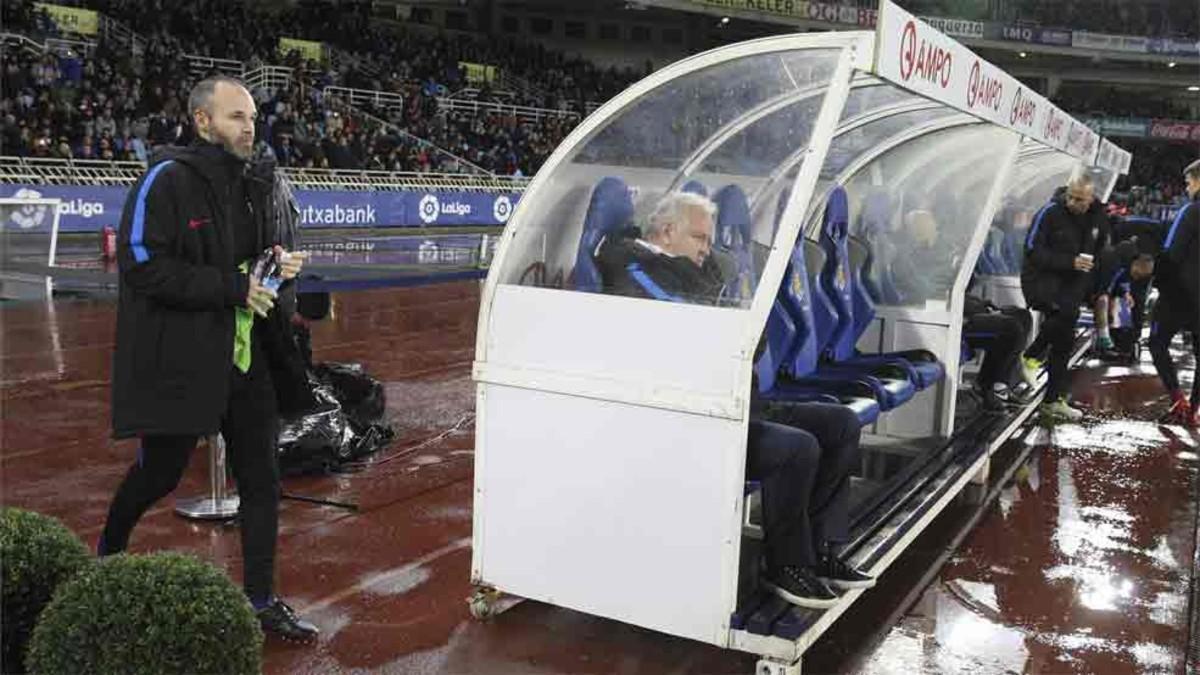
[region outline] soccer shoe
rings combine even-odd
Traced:
[[[257,616],[264,632],[274,634],[288,641],[295,642],[310,642],[316,639],[319,633],[318,628],[313,624],[299,617],[292,608],[277,597],[273,597],[267,606],[257,611]]]
[[[817,565],[817,575],[819,579],[832,587],[846,590],[858,588],[869,588],[875,585],[875,578],[849,565],[836,556],[831,555],[824,557]]]
[[[1071,422],[1077,422],[1082,419],[1083,413],[1079,410],[1070,406],[1064,397],[1049,403],[1042,403],[1039,411],[1044,422],[1048,423]]]
[[[818,609],[829,608],[836,604],[839,596],[835,593],[807,567],[788,565],[774,571],[768,571],[764,579],[764,585],[786,601],[797,606]]]
[[[1159,422],[1163,424],[1168,424],[1194,427],[1196,423],[1196,411],[1192,409],[1189,401],[1185,398],[1177,398],[1164,415],[1160,417]]]
[[[1031,357],[1021,357],[1020,362],[1021,379],[1031,388],[1036,388],[1038,378],[1043,370],[1044,364],[1042,361]]]

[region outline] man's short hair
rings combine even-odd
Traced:
[[[1197,159],[1188,165],[1184,170],[1183,175],[1196,180],[1200,180],[1200,159]]]
[[[239,79],[226,75],[213,75],[202,80],[193,87],[189,95],[187,112],[189,116],[202,109],[208,111],[213,95],[218,84],[225,83],[246,89],[245,84]]]
[[[1094,182],[1091,176],[1086,172],[1084,173],[1080,173],[1070,178],[1067,183],[1067,188],[1084,189],[1094,189]]]
[[[711,218],[715,219],[717,212],[717,205],[705,196],[686,192],[676,191],[667,194],[659,201],[643,229],[643,236],[649,237],[659,233],[669,224],[680,224],[686,217],[686,211],[690,209],[696,209],[701,211]]]

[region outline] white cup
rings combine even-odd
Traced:
[[[1078,257],[1085,259],[1088,263],[1092,263],[1094,258],[1092,254],[1080,253]]]

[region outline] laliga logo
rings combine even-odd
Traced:
[[[1003,91],[1003,85],[999,80],[988,77],[982,70],[980,61],[977,59],[973,65],[970,73],[967,93],[968,107],[975,108],[976,104],[993,109],[995,112],[999,112]]]
[[[421,221],[427,224],[432,223],[437,220],[440,210],[440,206],[438,198],[434,195],[430,194],[426,194],[419,202],[418,215]]]
[[[1030,126],[1033,122],[1036,111],[1036,104],[1033,99],[1023,96],[1023,88],[1019,87],[1016,93],[1010,113],[1010,124],[1025,126]]]
[[[493,216],[495,220],[501,223],[506,223],[512,213],[512,206],[510,198],[506,195],[502,195],[497,197],[493,204]]]
[[[915,22],[909,19],[903,30],[900,46],[900,73],[903,81],[908,81],[914,73],[920,78],[931,83],[937,83],[944,89],[949,83],[952,71],[952,54],[945,50],[924,40],[918,45]]]
[[[11,214],[10,219],[20,228],[26,230],[40,226],[45,220],[49,206],[25,204]],[[20,199],[39,199],[42,195],[36,191],[23,188],[13,194],[13,198]]]

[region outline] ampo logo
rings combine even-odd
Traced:
[[[421,221],[427,224],[430,224],[436,221],[440,213],[440,206],[438,198],[432,194],[426,194],[419,202],[418,214]]]
[[[496,221],[500,223],[506,223],[512,213],[513,208],[510,198],[506,195],[501,195],[495,199],[493,206],[493,216]]]
[[[24,204],[11,214],[10,218],[19,228],[27,230],[40,226],[44,223],[49,211],[49,206],[44,205]],[[16,199],[38,199],[42,197],[41,193],[25,188],[21,188],[11,196]]]

